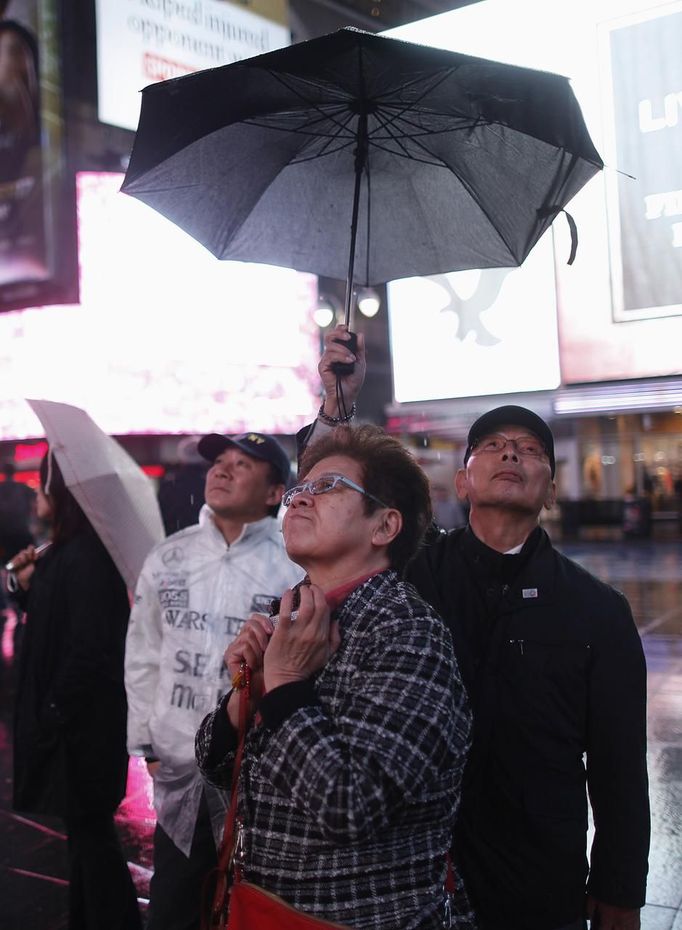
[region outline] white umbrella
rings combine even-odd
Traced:
[[[153,483],[129,454],[110,436],[103,432],[84,410],[67,404],[43,400],[28,399],[29,403],[44,427],[47,440],[60,468],[66,485],[72,493],[110,554],[128,587],[133,590],[145,558],[153,546],[164,538],[164,527]]]

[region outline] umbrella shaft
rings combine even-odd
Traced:
[[[367,113],[359,113],[357,136],[357,143],[355,153],[355,178],[351,227],[351,234],[348,269],[346,285],[344,323],[350,328],[350,316],[353,288],[354,265],[359,207],[360,190],[362,174],[366,164],[368,147],[367,120]]]

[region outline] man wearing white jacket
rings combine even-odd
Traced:
[[[157,823],[154,839],[154,874],[151,882],[148,930],[195,930],[199,925],[201,890],[204,878],[216,862],[216,845],[225,814],[223,794],[203,783],[194,756],[194,736],[202,719],[230,687],[222,655],[252,611],[268,613],[271,600],[302,579],[302,571],[287,558],[276,516],[289,476],[290,462],[277,440],[259,433],[248,433],[231,438],[213,433],[198,443],[198,452],[212,464],[206,476],[205,499],[198,524],[175,533],[154,548],[146,560],[139,579],[127,634],[125,675],[128,704],[128,748],[131,755],[145,755],[153,779]]]

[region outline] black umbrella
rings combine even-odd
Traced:
[[[521,264],[558,212],[603,164],[589,137],[577,102],[565,77],[373,35],[351,28],[229,65],[151,85],[144,89],[139,127],[122,190],[146,202],[191,234],[218,258],[269,263],[346,280],[346,319],[349,323],[352,283],[371,285],[402,277]]]

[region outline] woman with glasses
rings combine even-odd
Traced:
[[[301,464],[302,482],[287,492],[283,531],[288,555],[307,571],[306,583],[282,596],[277,620],[253,615],[226,653],[226,663],[233,676],[245,662],[250,667],[254,717],[247,736],[239,783],[240,859],[244,877],[303,911],[346,926],[358,928],[442,928],[446,910],[446,861],[469,739],[470,713],[447,631],[438,617],[399,575],[418,547],[431,518],[428,480],[409,452],[376,427],[340,428],[310,447]],[[197,760],[206,777],[218,784],[229,785],[236,747],[239,695],[232,691],[203,723],[197,737]]]

